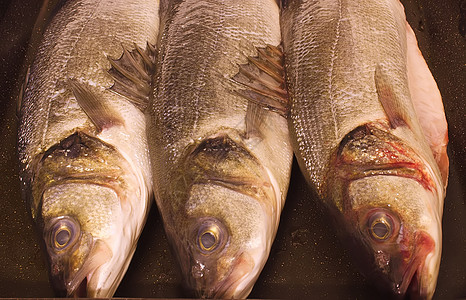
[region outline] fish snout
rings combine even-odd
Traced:
[[[435,290],[436,282],[436,276],[438,268],[438,256],[435,252],[435,241],[430,234],[422,230],[415,233],[415,242],[413,248],[400,251],[400,257],[396,259],[392,262],[392,288],[396,295],[408,295],[410,299],[431,299]]]
[[[435,240],[426,232],[420,231],[417,236],[418,244],[422,246],[418,254],[420,262],[417,270],[411,281],[410,285],[407,292],[411,299],[431,299],[435,291],[440,260],[440,252],[436,250]]]
[[[52,257],[51,270],[50,277],[55,296],[64,298],[65,297],[87,297],[87,282],[86,278],[81,278],[81,282],[77,282],[74,278],[76,278],[76,272],[73,271],[73,264],[72,259],[68,258],[63,258],[53,259]]]
[[[230,259],[219,258],[216,262],[216,266],[214,268],[210,268],[199,262],[193,265],[191,272],[192,277],[195,282],[197,296],[201,298],[220,298],[224,299],[239,298],[243,298],[247,296],[251,290],[256,276],[253,273],[255,269],[255,264],[251,256],[245,252],[243,252],[236,258],[232,260]]]
[[[255,263],[251,255],[247,252],[243,252],[232,262],[231,270],[227,277],[220,282],[215,289],[214,297],[217,298],[229,299],[234,298],[245,298],[250,292],[252,288],[256,278],[258,276],[258,272],[254,272],[255,270]]]
[[[52,279],[52,283],[57,296],[64,297],[108,297],[107,293],[101,290],[100,283],[99,268],[111,259],[113,255],[111,250],[105,242],[101,240],[96,240],[91,246],[87,255],[79,249],[75,252],[69,255],[55,259],[52,265],[51,275]],[[79,261],[81,255],[86,256],[82,264]]]

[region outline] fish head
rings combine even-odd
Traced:
[[[344,213],[346,226],[350,229],[356,255],[367,276],[373,279],[376,284],[384,289],[389,288],[395,295],[403,295],[407,293],[413,298],[432,298],[435,289],[441,254],[441,213],[437,210],[436,192],[430,190],[414,179],[410,178],[397,176],[377,175],[362,178],[352,181],[348,185]]]
[[[82,132],[76,132],[48,149],[34,162],[33,172],[25,178],[28,183],[25,187],[24,193],[30,205],[32,215],[43,241],[49,263],[51,281],[58,296],[112,297],[127,268],[135,250],[137,239],[144,223],[149,201],[149,191],[140,176],[116,148]]]
[[[177,234],[169,234],[175,245],[174,249],[177,254],[181,267],[182,272],[189,289],[204,298],[244,298],[249,294],[267,258],[271,243],[270,218],[267,211],[257,199],[250,196],[220,185],[212,184],[195,184],[191,189],[186,211],[186,223],[178,228]],[[187,230],[182,230],[184,225]]]
[[[277,186],[273,184],[273,178],[243,144],[235,141],[227,135],[218,135],[196,145],[194,150],[190,150],[183,168],[182,177],[176,191],[185,190],[184,195],[178,196],[180,207],[176,208],[177,216],[171,219],[165,219],[165,230],[179,261],[182,272],[189,289],[196,293],[198,297],[211,298],[244,298],[249,294],[267,259],[276,230],[281,209],[280,205],[281,197]]]
[[[125,219],[118,194],[111,188],[95,184],[74,182],[55,185],[48,188],[43,192],[41,213],[43,237],[49,260],[51,280],[55,290],[62,296],[89,297],[110,297],[116,289],[119,282],[118,278],[123,276],[121,270],[128,263],[128,248],[132,247],[124,236],[130,234],[124,230]]]

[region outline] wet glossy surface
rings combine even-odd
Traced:
[[[462,298],[466,297],[466,167],[466,37],[462,36],[466,30],[466,0],[404,0],[407,18],[415,31],[422,51],[442,93],[449,126],[450,145],[449,150],[451,168],[443,221],[443,253],[435,299]],[[34,230],[25,206],[20,196],[16,154],[16,101],[14,96],[21,63],[35,18],[40,6],[39,1],[23,0],[2,1],[0,5],[0,139],[0,165],[2,177],[0,184],[0,198],[2,202],[0,213],[0,297],[52,297],[53,293],[48,282],[45,260],[38,244],[39,239]],[[307,187],[295,163],[290,189],[277,236],[268,261],[251,294],[250,298],[285,298],[312,297],[318,299],[325,297],[353,298],[366,299],[375,298],[376,293],[370,285],[356,270],[343,246],[336,237],[328,215],[315,199],[315,195]],[[167,245],[160,218],[154,206],[129,269],[115,296],[124,297],[185,297],[176,265]]]

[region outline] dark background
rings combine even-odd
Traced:
[[[466,298],[466,207],[465,203],[466,155],[465,115],[466,75],[466,0],[404,0],[407,18],[417,35],[421,49],[442,93],[449,126],[449,138],[450,174],[443,219],[443,254],[435,299]],[[22,79],[21,70],[28,44],[34,44],[36,40],[29,42],[42,1],[32,0],[0,0],[0,210],[0,297],[54,297],[49,285],[44,257],[38,245],[38,240],[25,206],[20,196],[16,151],[16,96]],[[295,163],[288,198],[283,212],[279,230],[268,261],[251,294],[250,298],[352,298],[367,299],[376,298],[376,292],[371,286],[357,271],[345,249],[336,237],[330,218],[315,200],[315,195],[308,188]],[[115,295],[121,297],[183,297],[178,271],[165,239],[160,218],[154,204],[131,265]]]

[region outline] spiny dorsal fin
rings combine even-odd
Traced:
[[[72,80],[67,81],[78,103],[83,110],[95,126],[99,133],[104,129],[112,126],[119,125],[124,125],[124,120],[117,111],[113,109],[106,103],[97,97],[91,90],[91,89],[84,84],[72,79]]]
[[[283,64],[284,64],[283,53],[279,47],[269,45],[263,48],[257,48],[258,53],[258,57],[248,57],[248,63],[239,65],[239,72],[233,77],[233,81],[240,84],[246,88],[235,91],[249,101],[246,119],[246,127],[247,135],[253,134],[257,134],[264,115],[264,109],[272,111],[286,117],[288,110],[288,95],[285,86],[285,78]]]
[[[127,98],[140,109],[144,111],[148,105],[149,97],[151,91],[152,75],[155,69],[156,47],[148,43],[145,50],[140,48],[137,44],[134,44],[134,48],[131,52],[123,46],[123,53],[121,57],[115,60],[108,57],[109,62],[112,66],[108,72],[114,80],[114,85],[109,89],[112,91]]]

